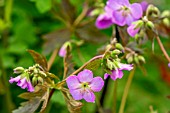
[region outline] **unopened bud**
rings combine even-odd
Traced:
[[[117,49],[122,50],[124,50],[123,46],[119,43],[115,43],[117,44],[115,45]]]
[[[138,58],[140,62],[145,63],[145,58],[143,56],[139,55]]]
[[[141,28],[143,26],[144,22],[141,20],[139,20],[134,23],[135,24],[135,28],[133,29]]]
[[[149,20],[146,24],[146,27],[151,30],[155,29],[154,28],[154,24],[150,21]]]
[[[139,64],[139,60],[137,56],[135,56],[134,59],[135,63],[138,64]]]
[[[36,76],[35,75],[32,79],[32,82],[34,86],[38,84],[38,81],[36,80],[38,80]]]
[[[46,73],[42,72],[44,71],[39,71],[39,74],[45,77],[47,77]]]
[[[162,23],[168,27],[170,27],[170,20],[168,18],[164,18],[162,22],[164,22]]]
[[[170,11],[166,10],[162,12],[161,17],[170,17]]]
[[[147,9],[146,14],[149,20],[153,20],[159,17],[160,16],[160,12],[158,8],[153,5],[149,5]]]
[[[119,51],[121,50],[116,49],[112,51],[111,55],[116,56],[114,55],[118,55],[123,52]]]
[[[133,61],[133,56],[130,56],[127,60],[128,63],[132,63]]]
[[[114,69],[114,65],[112,61],[108,60],[107,61],[107,65],[108,69],[113,70]]]
[[[18,67],[13,70],[15,74],[18,74],[23,73],[24,69],[23,67]]]
[[[44,82],[42,78],[42,77],[39,76],[38,78],[38,82],[41,83],[43,83]]]

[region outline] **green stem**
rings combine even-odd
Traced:
[[[162,51],[169,63],[170,63],[170,58],[165,49],[159,37],[160,36],[156,36],[157,41]]]
[[[116,113],[116,106],[117,94],[117,86],[118,82],[117,79],[114,83],[114,87],[113,98],[113,104],[112,113]]]
[[[120,113],[124,113],[124,109],[127,97],[131,83],[134,76],[134,74],[136,67],[134,67],[134,69],[130,72],[126,85],[124,89],[123,97],[122,98],[120,107],[119,112]]]
[[[4,19],[6,23],[10,24],[11,19],[10,21],[10,19],[12,10],[13,0],[6,0],[5,11],[4,15]]]

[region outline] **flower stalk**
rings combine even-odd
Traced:
[[[135,65],[134,68],[130,73],[126,84],[124,90],[123,96],[121,101],[120,110],[119,108],[119,113],[124,113],[124,109],[127,97],[131,83],[134,76],[134,73],[136,69]]]

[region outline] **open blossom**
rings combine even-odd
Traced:
[[[11,83],[16,82],[18,86],[22,88],[23,89],[27,88],[29,92],[33,92],[34,91],[34,87],[32,85],[30,80],[29,80],[25,77],[22,78],[21,76],[18,76],[14,78],[12,76],[9,81]]]
[[[142,17],[143,12],[142,9],[141,5],[138,3],[136,3],[130,4],[128,0],[108,0],[107,5],[107,7],[111,8],[113,12],[112,13],[114,23],[116,23],[118,25],[123,26],[127,24],[128,25],[129,25],[134,21]]]
[[[104,29],[109,27],[113,24],[112,19],[112,11],[109,7],[105,7],[105,13],[104,13],[100,15],[99,16],[96,21],[96,23],[95,23],[97,28],[102,29]]]
[[[122,70],[128,70],[129,71],[133,69],[133,66],[130,64],[126,64],[120,63],[118,64],[119,68],[116,68],[114,71],[113,69],[111,74],[105,73],[104,78],[105,79],[109,76],[112,78],[110,79],[116,80],[117,78],[121,79],[123,77],[123,73]]]
[[[102,88],[104,86],[104,82],[102,78],[100,77],[94,77],[93,79],[93,75],[92,71],[86,69],[82,71],[77,75],[79,76],[72,75],[74,76],[69,76],[66,80],[66,82],[68,86],[70,92],[74,99],[77,100],[85,99],[88,102],[95,102],[95,96],[93,92],[99,92]]]

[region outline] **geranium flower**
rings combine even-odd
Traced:
[[[133,24],[131,24],[127,29],[128,34],[132,37],[133,37],[139,32],[140,28],[134,28],[137,26]]]
[[[71,94],[75,100],[79,100],[84,99],[88,102],[93,102],[94,104],[95,100],[95,97],[94,92],[99,92],[102,88],[104,86],[104,82],[102,78],[100,77],[94,77],[93,79],[93,75],[92,71],[86,69],[84,70],[79,73],[78,72],[78,76],[74,75],[73,76],[69,76],[66,80],[67,85]]]
[[[112,19],[112,11],[109,7],[105,7],[105,13],[104,13],[100,15],[99,16],[96,21],[96,23],[95,23],[97,28],[102,29],[104,29],[109,27],[113,24]]]
[[[118,66],[119,67],[111,71],[113,72],[111,74],[105,73],[104,78],[104,79],[108,78],[109,75],[111,78],[111,79],[116,80],[117,78],[121,79],[123,77],[123,73],[122,70],[128,70],[129,71],[133,69],[133,66],[131,64],[127,64],[119,63]]]
[[[113,19],[112,17],[113,22],[120,26],[129,25],[134,21],[142,17],[143,11],[141,5],[138,3],[136,3],[130,4],[128,0],[108,0],[107,4],[107,8],[108,6],[111,10],[112,9],[113,12],[112,13]]]
[[[34,87],[32,85],[30,80],[25,77],[18,76],[14,78],[12,76],[9,81],[12,85],[13,82],[16,82],[18,86],[22,88],[23,89],[27,88],[29,92],[33,92],[34,91]]]

